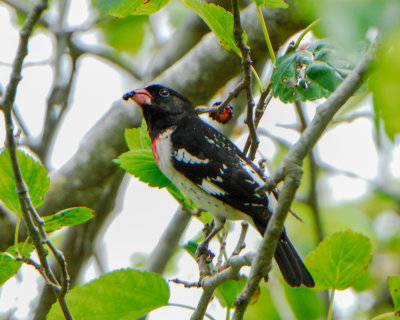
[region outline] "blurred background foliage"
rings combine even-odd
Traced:
[[[305,223],[289,218],[286,223],[293,241],[304,257],[315,248],[319,241],[335,232],[350,229],[366,235],[372,242],[373,258],[370,266],[349,289],[336,296],[336,319],[369,319],[381,313],[393,311],[393,304],[387,285],[387,276],[400,274],[400,147],[399,143],[400,121],[400,2],[396,0],[296,0],[291,5],[292,14],[305,25],[320,20],[313,29],[315,39],[328,39],[350,55],[360,55],[360,44],[377,39],[377,53],[366,89],[347,103],[337,115],[311,157],[305,162],[302,182],[292,209],[299,214]],[[152,69],[167,51],[169,43],[188,23],[189,9],[179,1],[171,0],[156,16],[128,15],[122,18],[116,18],[109,14],[109,0],[94,0],[85,4],[81,10],[87,10],[86,21],[81,26],[66,27],[68,41],[73,40],[73,44],[67,45],[66,53],[70,62],[87,53],[112,63],[112,68],[129,75],[131,85],[139,85],[154,79],[158,73]],[[293,289],[283,284],[281,277],[272,277],[268,285],[262,284],[258,302],[251,306],[244,319],[321,319],[325,317],[327,306],[325,293],[303,288]],[[273,172],[298,136],[300,124],[292,107],[290,119],[297,123],[286,123],[270,128],[268,119],[260,125],[261,149],[264,153],[263,145],[273,145],[273,151],[268,159],[268,167]],[[363,168],[365,158],[375,159],[375,172],[352,171],[345,161],[353,163],[355,159],[347,159],[347,150],[353,156],[358,144],[347,145],[346,135],[358,136],[360,145],[367,145],[358,161],[359,167]],[[26,9],[32,2],[28,0],[18,1],[0,1],[1,6],[13,8],[15,25],[20,26]],[[240,106],[235,109],[235,123],[232,136],[240,146],[246,133]],[[57,10],[63,0],[53,0],[45,17],[51,23],[60,14]],[[184,253],[174,255],[167,270],[167,275],[179,275],[179,261]],[[313,116],[315,107],[322,101],[315,101],[302,106],[309,119]],[[54,30],[50,30],[48,23],[43,23],[39,30],[54,41]],[[137,254],[132,259],[138,266],[145,265],[148,255]],[[211,101],[224,95],[233,87],[227,83]],[[357,133],[360,123],[370,130],[369,134],[359,137]],[[195,36],[198,42],[207,32],[207,28],[202,25]],[[343,130],[340,140],[332,140],[330,133]],[[275,102],[284,114],[288,111],[288,106]],[[333,150],[333,157],[344,160],[330,161],[328,150]],[[2,248],[6,246],[7,240],[2,239]],[[303,42],[314,41],[312,36]],[[184,54],[177,54],[176,61]],[[3,43],[1,51],[8,46]],[[181,47],[169,48],[179,51]],[[249,4],[243,0],[243,7]],[[352,191],[346,197],[346,190]],[[74,88],[70,94],[74,98]]]

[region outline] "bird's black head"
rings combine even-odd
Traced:
[[[123,97],[124,101],[130,99],[136,102],[142,109],[150,134],[152,138],[156,136],[162,131],[175,125],[179,122],[192,117],[197,117],[197,114],[191,102],[183,95],[171,89],[161,85],[155,84],[142,89],[138,89],[125,94]]]

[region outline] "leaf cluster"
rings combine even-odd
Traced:
[[[50,186],[50,180],[47,170],[36,157],[21,150],[17,150],[17,155],[20,169],[27,187],[27,191],[31,198],[33,204],[36,208],[43,204],[47,192]],[[16,191],[15,180],[8,151],[7,149],[2,149],[0,153],[0,201],[12,212],[18,215],[20,220],[21,211],[20,200]],[[17,243],[18,238],[16,235],[16,243],[4,252],[0,252],[0,287],[20,269],[24,260],[30,258],[31,254],[35,249],[31,242],[29,236],[24,243]],[[75,207],[66,209],[45,217],[43,222],[45,231],[48,233],[61,229],[63,227],[72,226],[84,223],[94,217],[93,210],[86,207]],[[15,233],[18,235],[19,224]]]

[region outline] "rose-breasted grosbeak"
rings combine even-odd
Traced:
[[[125,100],[132,99],[142,108],[143,114],[148,127],[153,154],[156,162],[161,171],[170,179],[172,183],[201,208],[208,211],[213,215],[216,225],[213,235],[221,229],[226,219],[248,221],[263,235],[274,209],[273,204],[276,200],[272,195],[270,201],[266,194],[261,195],[255,192],[258,187],[264,184],[263,174],[229,139],[200,119],[191,103],[187,98],[175,91],[160,85],[151,85],[143,89],[134,90],[124,95]],[[298,287],[303,284],[308,287],[314,287],[314,281],[284,231],[281,236],[275,252],[275,258],[284,278],[291,287]]]

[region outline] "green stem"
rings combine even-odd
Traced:
[[[226,320],[229,320],[230,318],[230,309],[231,308],[227,307],[226,316]]]
[[[18,256],[20,255],[18,246],[19,232],[20,225],[22,216],[22,214],[19,214],[18,217],[16,225],[15,234],[14,242],[15,246],[15,250],[16,250]]]
[[[264,18],[262,14],[261,9],[258,5],[256,5],[257,9],[257,10],[262,27],[262,28],[267,45],[271,60],[274,63],[276,59],[274,51],[270,39],[265,22]]]
[[[300,43],[306,34],[319,22],[319,19],[317,19],[313,22],[301,33],[294,46],[294,50],[295,50],[299,47]]]
[[[191,306],[175,303],[169,303],[165,306],[171,306],[180,307],[192,310],[196,310],[197,309]],[[206,313],[205,312],[205,316],[212,320],[215,320],[215,318],[214,318],[210,315]]]
[[[263,87],[260,79],[256,71],[252,65],[251,68],[254,78],[255,78],[260,89],[261,91],[263,88]]]
[[[333,305],[335,290],[333,289],[331,293],[329,305],[327,317],[327,320],[331,320],[332,319],[333,311]]]

